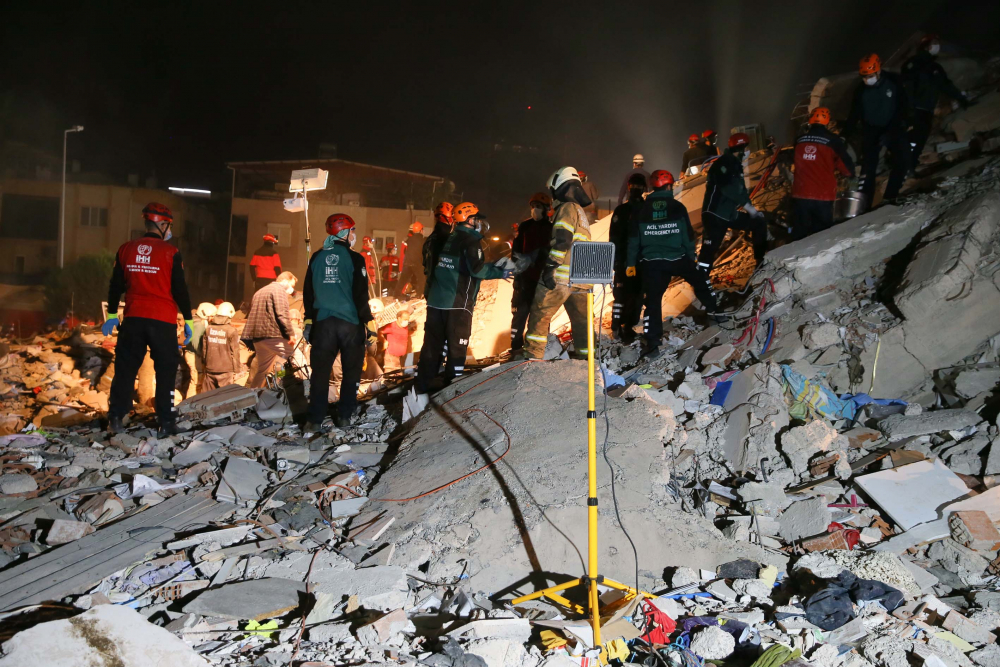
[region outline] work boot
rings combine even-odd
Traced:
[[[163,439],[178,434],[179,431],[175,421],[165,421],[160,424],[157,434],[157,439]]]
[[[120,434],[125,432],[126,428],[121,417],[110,417],[109,420],[107,430],[109,434],[114,435]]]
[[[622,326],[617,334],[618,339],[625,345],[631,345],[636,340],[637,334],[629,327]]]
[[[660,357],[663,352],[658,344],[650,345],[644,341],[642,345],[641,358],[648,360],[654,360]]]
[[[307,421],[302,428],[302,437],[311,437],[315,435],[323,432],[323,428],[321,424],[317,424],[313,422]]]
[[[352,419],[349,417],[343,417],[338,414],[333,417],[333,422],[335,427],[343,429],[348,427],[351,425]]]

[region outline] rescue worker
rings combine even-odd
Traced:
[[[828,108],[818,107],[810,114],[808,131],[796,140],[794,156],[794,180],[792,190],[793,219],[792,238],[796,240],[833,226],[833,206],[837,191],[837,173],[846,176],[854,176],[854,165],[841,138],[827,129],[831,116]]]
[[[325,224],[328,236],[323,245],[310,259],[304,284],[305,331],[303,335],[311,344],[311,387],[307,417],[303,432],[306,436],[319,432],[328,410],[328,389],[334,361],[340,355],[343,376],[333,424],[341,428],[349,425],[357,407],[357,394],[366,356],[366,341],[378,338],[368,299],[365,259],[351,248],[356,240],[355,223],[349,215],[338,213],[328,217]]]
[[[200,353],[200,344],[209,320],[216,315],[217,308],[213,303],[201,302],[195,312],[192,322],[192,335],[189,343],[184,346],[183,354],[185,363],[188,369],[190,382],[186,390],[185,399],[203,391],[202,386],[204,367]]]
[[[424,276],[422,264],[423,256],[423,248],[425,241],[423,234],[423,224],[418,221],[410,225],[407,238],[403,243],[402,267],[398,282],[397,297],[402,299],[408,284],[416,294],[422,294],[424,282]]]
[[[704,147],[708,156],[711,157],[720,155],[721,153],[717,145],[718,137],[717,133],[713,130],[709,129],[702,132],[702,144]]]
[[[391,294],[395,294],[396,286],[399,281],[400,273],[400,258],[398,255],[398,250],[394,242],[386,242],[386,254],[382,259],[380,263],[382,284],[382,296],[386,297]]]
[[[207,391],[232,384],[235,376],[240,370],[240,354],[239,333],[230,323],[235,314],[235,308],[230,302],[224,302],[218,308],[206,330],[201,342],[200,355],[205,371],[203,378],[202,391]]]
[[[691,166],[700,166],[707,157],[718,154],[714,151],[711,151],[698,134],[691,134],[688,138],[688,148],[684,153],[682,157],[682,176],[687,174],[688,170]]]
[[[453,213],[453,205],[448,202],[440,202],[435,209],[435,226],[428,238],[424,241],[423,250],[423,263],[425,278],[424,294],[429,293],[434,272],[441,250],[454,228]]]
[[[146,205],[142,211],[146,234],[124,244],[118,249],[108,292],[108,317],[102,328],[103,335],[110,335],[119,326],[115,363],[115,374],[109,395],[108,430],[113,434],[124,432],[123,420],[132,408],[132,398],[136,377],[148,349],[153,362],[156,381],[155,408],[159,424],[158,437],[166,437],[178,433],[172,409],[174,404],[173,391],[179,363],[177,332],[177,315],[179,311],[185,319],[185,345],[189,343],[192,335],[191,304],[185,280],[182,257],[178,249],[166,242],[172,237],[173,218],[170,208],[155,202]],[[125,303],[122,322],[117,316],[118,306],[123,294]]]
[[[643,322],[643,355],[651,358],[658,356],[663,333],[662,322],[662,299],[674,276],[680,277],[691,285],[697,297],[710,315],[715,315],[717,307],[715,295],[710,286],[706,274],[696,268],[694,233],[686,207],[673,198],[673,175],[664,170],[655,170],[651,176],[652,192],[648,194],[630,220],[626,272],[629,277],[639,277],[645,296]]]
[[[904,64],[901,74],[902,81],[912,108],[911,126],[908,137],[912,154],[911,168],[915,169],[931,131],[935,111],[939,98],[943,95],[951,98],[953,111],[958,108],[968,108],[970,103],[965,93],[956,87],[936,58],[940,50],[940,41],[937,35],[928,34],[921,39],[917,53]]]
[[[595,223],[598,215],[597,206],[597,202],[599,198],[599,193],[595,184],[589,180],[589,177],[586,172],[578,171],[584,190],[592,202],[589,206],[584,209],[591,224]]]
[[[583,208],[591,202],[582,187],[578,172],[573,168],[568,166],[555,171],[548,181],[548,187],[553,199],[554,207],[552,235],[550,246],[533,299],[528,320],[524,351],[529,358],[542,359],[545,351],[551,319],[561,306],[565,307],[571,323],[574,342],[574,357],[585,358],[588,352],[587,342],[589,322],[587,318],[586,301],[587,287],[569,286],[570,250],[575,241],[590,241],[590,225]]]
[[[482,280],[492,280],[509,277],[513,274],[485,261],[483,236],[489,231],[489,224],[476,205],[470,202],[464,202],[453,208],[454,231],[447,239],[440,253],[427,296],[427,309],[423,344],[418,365],[416,388],[419,406],[426,405],[430,384],[439,372],[442,356],[447,346],[444,380],[446,384],[463,373],[468,345],[472,330],[472,315]]]
[[[517,225],[517,232],[512,243],[511,254],[517,253],[531,258],[531,263],[527,269],[514,277],[512,301],[511,346],[512,353],[516,353],[523,349],[525,329],[534,295],[546,258],[546,249],[549,245],[552,234],[551,209],[552,199],[546,192],[537,192],[529,199],[530,218]]]
[[[743,157],[749,143],[749,136],[744,133],[736,133],[730,137],[727,150],[709,167],[702,212],[703,238],[697,267],[709,275],[719,247],[729,228],[750,231],[755,259],[759,266],[766,252],[767,230],[765,218],[751,203],[744,179]]]
[[[264,286],[273,282],[282,271],[280,257],[276,249],[277,239],[273,234],[264,234],[262,246],[255,251],[249,264],[255,292]]]
[[[294,294],[297,280],[292,273],[285,271],[280,274],[274,282],[258,290],[253,297],[245,326],[241,335],[248,348],[254,351],[256,368],[249,378],[246,387],[261,388],[266,386],[267,377],[278,360],[282,365],[292,353],[292,344],[295,334],[290,315],[289,296]]]
[[[844,126],[844,136],[852,136],[860,123],[862,149],[860,187],[866,198],[866,207],[871,208],[875,194],[877,171],[881,148],[886,146],[890,155],[890,173],[883,197],[883,203],[894,204],[910,164],[910,148],[907,133],[909,114],[909,103],[904,89],[900,81],[894,74],[882,71],[879,56],[873,53],[861,58],[858,70],[863,82],[855,90],[848,119]]]
[[[612,335],[626,344],[631,344],[635,338],[634,328],[639,319],[641,308],[641,287],[638,276],[627,276],[627,252],[631,217],[642,205],[646,181],[641,175],[635,174],[630,179],[628,200],[614,209],[609,227],[609,241],[615,244],[614,276],[613,291],[614,300],[611,327]]]
[[[645,178],[647,184],[646,191],[648,191],[649,172],[644,169],[644,158],[642,154],[635,154],[633,157],[633,169],[626,174],[620,189],[617,203],[620,205],[625,201],[628,194],[629,180],[633,175],[640,174]]]

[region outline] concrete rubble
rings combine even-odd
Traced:
[[[651,360],[601,332],[598,342],[598,553],[602,575],[651,594],[642,602],[601,583],[605,650],[623,663],[697,665],[701,660],[754,662],[825,667],[999,667],[1000,609],[1000,156],[985,149],[976,157],[950,147],[922,162],[938,169],[910,182],[905,199],[770,251],[756,272],[744,247],[721,256],[714,278],[733,284],[734,320],[713,325],[683,308],[668,309],[661,357]],[[182,434],[159,440],[142,402],[126,433],[109,438],[102,428],[114,356],[93,326],[11,341],[0,361],[0,611],[10,630],[0,650],[0,665],[51,664],[300,665],[550,666],[583,664],[598,652],[578,609],[550,596],[513,605],[511,599],[587,574],[586,365],[582,362],[512,363],[503,355],[470,362],[468,375],[433,395],[431,409],[406,423],[397,387],[372,388],[354,425],[305,438],[297,424],[303,388],[290,381],[279,392],[232,385],[179,403]],[[936,146],[971,140],[988,147],[1000,128],[1000,106],[986,101],[946,119]],[[565,357],[571,344],[559,317],[550,339],[550,357]],[[482,307],[506,309],[501,285],[480,295]],[[837,98],[842,82],[822,81],[813,96]],[[479,307],[476,335],[492,350]],[[675,285],[665,300],[682,298]]]

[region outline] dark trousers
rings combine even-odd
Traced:
[[[642,306],[642,286],[639,276],[630,277],[625,275],[626,267],[615,268],[613,290],[614,302],[613,306],[611,328],[613,333],[618,332],[619,328],[629,331],[627,335],[632,333],[632,329],[638,323]]]
[[[663,335],[662,320],[662,298],[672,279],[676,276],[686,281],[693,287],[695,295],[709,312],[714,312],[717,307],[716,297],[709,284],[705,274],[696,267],[694,260],[686,256],[675,260],[662,260],[642,261],[639,268],[642,288],[645,295],[644,303],[645,311],[643,318],[643,335],[649,347],[659,346]]]
[[[512,301],[511,346],[511,351],[523,350],[525,331],[537,283],[532,281],[515,281],[514,291]]]
[[[254,277],[254,290],[255,292],[259,290],[269,284],[273,283],[275,280],[274,278],[258,277]]]
[[[929,137],[931,130],[934,116],[933,111],[918,109],[914,109],[912,116],[912,126],[909,132],[909,140],[911,151],[911,157],[910,168],[914,169],[918,166],[919,159]]]
[[[421,351],[416,382],[417,393],[427,393],[431,382],[436,376],[440,367],[442,358],[447,347],[447,356],[444,379],[448,382],[464,372],[466,353],[472,329],[472,314],[464,309],[442,309],[428,306],[425,325],[423,345]]]
[[[331,316],[313,324],[310,335],[311,351],[310,357],[312,369],[308,414],[308,421],[320,425],[327,415],[330,379],[335,359],[340,355],[343,375],[337,407],[339,416],[347,420],[352,416],[357,406],[357,394],[365,358],[365,329],[362,325],[353,323]]]
[[[156,382],[155,399],[155,410],[161,424],[173,422],[173,394],[180,357],[178,346],[176,324],[147,318],[129,317],[121,322],[116,346],[115,371],[109,398],[109,417],[124,418],[132,408],[132,398],[136,376],[148,349],[153,362]]]
[[[762,261],[766,252],[767,242],[767,228],[765,219],[761,217],[754,218],[744,212],[739,212],[735,220],[727,221],[711,213],[704,213],[702,217],[703,231],[702,244],[698,260],[702,264],[706,265],[710,269],[729,228],[750,231],[755,260],[758,264]]]
[[[798,240],[833,226],[833,201],[828,201],[798,198],[793,198],[793,215],[792,240]]]
[[[421,294],[423,289],[424,275],[422,271],[422,267],[418,268],[411,267],[403,269],[399,279],[396,284],[396,293],[393,295],[402,299],[404,290],[409,283],[415,294]]]
[[[863,150],[860,184],[861,191],[865,194],[868,207],[872,205],[875,192],[878,165],[881,148],[886,147],[889,152],[890,173],[884,194],[884,200],[892,200],[897,197],[911,162],[911,152],[905,131],[899,127],[881,128],[867,126],[863,129],[862,152]]]

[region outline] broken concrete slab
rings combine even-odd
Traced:
[[[7,495],[11,495],[29,493],[37,490],[38,486],[36,481],[31,475],[24,473],[9,473],[0,475],[0,493]]]
[[[235,384],[233,384],[196,395],[183,401],[176,406],[176,411],[181,418],[196,420],[211,420],[234,416],[238,418],[248,409],[256,407],[257,401],[257,393],[254,389]]]
[[[235,503],[249,506],[257,502],[269,483],[268,479],[269,469],[257,462],[246,458],[235,456],[229,456],[224,463],[218,486],[216,490],[216,498],[221,501]]]
[[[793,503],[778,518],[781,537],[790,542],[800,539],[825,533],[831,521],[831,513],[823,496]]]
[[[985,511],[957,511],[951,513],[948,519],[952,537],[955,541],[964,546],[977,551],[995,551],[1000,549],[1000,533]]]
[[[299,607],[306,589],[305,582],[274,578],[262,578],[228,583],[216,588],[205,590],[182,608],[184,612],[237,620],[248,619],[259,621],[279,616]]]
[[[170,632],[149,622],[141,615],[129,607],[116,605],[100,605],[72,618],[42,623],[16,634],[3,644],[3,655],[0,659],[0,667],[23,667],[27,665],[44,665],[48,667],[78,667],[82,665],[113,665],[117,667],[145,667],[149,665],[169,665],[173,667],[206,667],[210,664],[182,640]]]
[[[175,468],[185,468],[208,459],[221,448],[222,443],[218,441],[214,442],[207,442],[194,440],[183,450],[174,455],[171,459],[171,462]]]
[[[732,384],[723,406],[726,417],[713,423],[709,430],[710,436],[723,438],[723,453],[736,470],[744,470],[748,467],[758,465],[761,458],[775,460],[778,454],[774,437],[790,423],[784,397],[784,382],[780,365],[770,362],[762,362],[746,368],[731,379]]]
[[[705,660],[721,660],[731,656],[735,649],[735,641],[734,637],[715,625],[702,628],[693,631],[690,646],[691,651]]]
[[[955,391],[964,398],[969,399],[973,398],[984,392],[993,391],[1000,383],[1000,367],[990,367],[970,368],[959,372],[955,379]]]
[[[46,544],[55,546],[75,541],[94,532],[95,528],[91,523],[58,519],[53,521],[52,525],[48,531],[45,538]]]
[[[805,326],[802,331],[802,341],[804,346],[810,350],[816,350],[826,348],[840,343],[841,339],[838,325],[832,322],[824,322],[817,324],[810,324]]]
[[[878,429],[891,441],[896,441],[908,437],[934,434],[946,431],[961,431],[979,423],[982,419],[979,415],[972,411],[961,409],[931,410],[917,415],[894,414],[878,422]]]
[[[846,451],[849,446],[849,441],[823,419],[816,419],[802,426],[793,427],[781,435],[780,449],[788,460],[793,471],[797,474],[803,474],[808,470],[809,462],[814,456],[831,452]]]
[[[969,490],[963,481],[939,460],[922,461],[857,477],[854,481],[905,531],[920,524],[938,519],[941,508],[954,501],[969,495]]]
[[[529,640],[532,633],[531,623],[526,618],[502,618],[498,619],[488,619],[473,621],[448,632],[448,636],[458,639],[487,639],[491,638],[512,640],[523,644]]]

